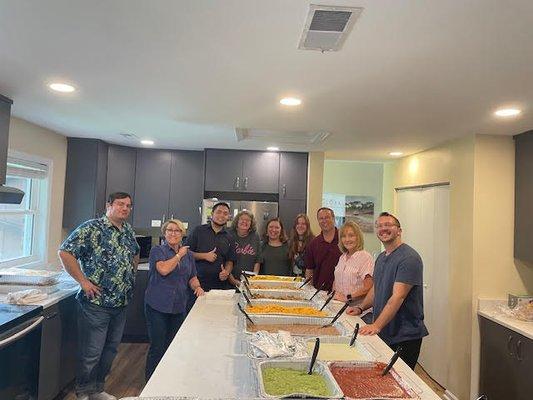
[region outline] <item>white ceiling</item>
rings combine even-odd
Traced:
[[[533,128],[533,0],[457,0],[435,1],[420,0],[316,1],[312,3],[365,7],[363,12],[340,52],[323,53],[296,49],[311,1],[287,0],[192,0],[188,1],[164,0],[0,0],[0,93],[14,99],[14,115],[70,136],[98,137],[117,143],[138,145],[118,135],[125,132],[155,140],[157,147],[200,149],[206,147],[235,148],[265,148],[267,143],[237,142],[233,127],[280,131],[326,131],[332,134],[319,146],[280,146],[291,150],[325,150],[330,158],[377,160],[387,158],[388,151],[399,150],[409,154],[453,138],[475,133],[513,135]],[[519,105],[525,110],[518,119],[503,121],[493,118],[492,112],[501,105]],[[50,92],[45,85],[52,80],[67,80],[80,88],[74,95],[60,95]],[[289,110],[277,103],[285,95],[301,96],[304,105]]]

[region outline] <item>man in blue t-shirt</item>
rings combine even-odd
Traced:
[[[386,212],[382,212],[375,223],[375,228],[377,236],[384,246],[385,250],[377,258],[374,269],[374,286],[368,293],[361,305],[349,308],[347,313],[351,315],[358,315],[368,308],[373,307],[374,319],[372,323],[361,328],[360,335],[372,335],[376,334],[395,351],[401,346],[400,356],[413,370],[417,362],[423,337],[429,334],[424,324],[423,301],[423,264],[420,256],[413,248],[402,242],[401,237],[401,225],[397,218]]]

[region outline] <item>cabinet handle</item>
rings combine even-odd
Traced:
[[[172,213],[170,219],[173,220],[174,219],[174,215]]]
[[[514,356],[514,354],[512,350],[512,342],[513,338],[512,335],[509,335],[507,342],[507,349],[509,353],[510,356]]]
[[[235,183],[234,187],[235,189],[239,189],[240,185],[240,177],[236,177],[235,179]]]
[[[285,199],[287,192],[286,184],[283,184],[282,187],[282,194]]]
[[[245,177],[244,180],[244,190],[247,190],[248,184],[248,177]]]
[[[523,360],[521,352],[521,349],[522,341],[520,340],[517,341],[516,350],[516,356],[519,362]]]
[[[163,214],[162,217],[162,223],[166,222],[165,221],[165,216],[167,215]]]

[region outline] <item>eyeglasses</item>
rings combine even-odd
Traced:
[[[134,208],[132,207],[134,206],[130,203],[118,202],[116,201],[114,204],[119,207],[124,207],[130,209]]]
[[[375,229],[383,229],[381,228],[389,229],[396,226],[397,227],[399,227],[399,225],[392,223],[384,223],[382,224],[375,224]]]
[[[166,229],[165,231],[168,233],[175,234],[182,233],[182,231],[178,229]]]

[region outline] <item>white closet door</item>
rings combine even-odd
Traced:
[[[445,347],[448,342],[449,328],[447,317],[448,313],[447,300],[448,295],[449,253],[449,186],[406,189],[398,191],[398,217],[402,225],[403,231],[402,235],[403,241],[418,251],[422,258],[424,265],[424,276],[423,283],[425,323],[430,333],[428,337],[424,338],[419,362],[431,377],[446,388],[449,366],[449,354]]]

